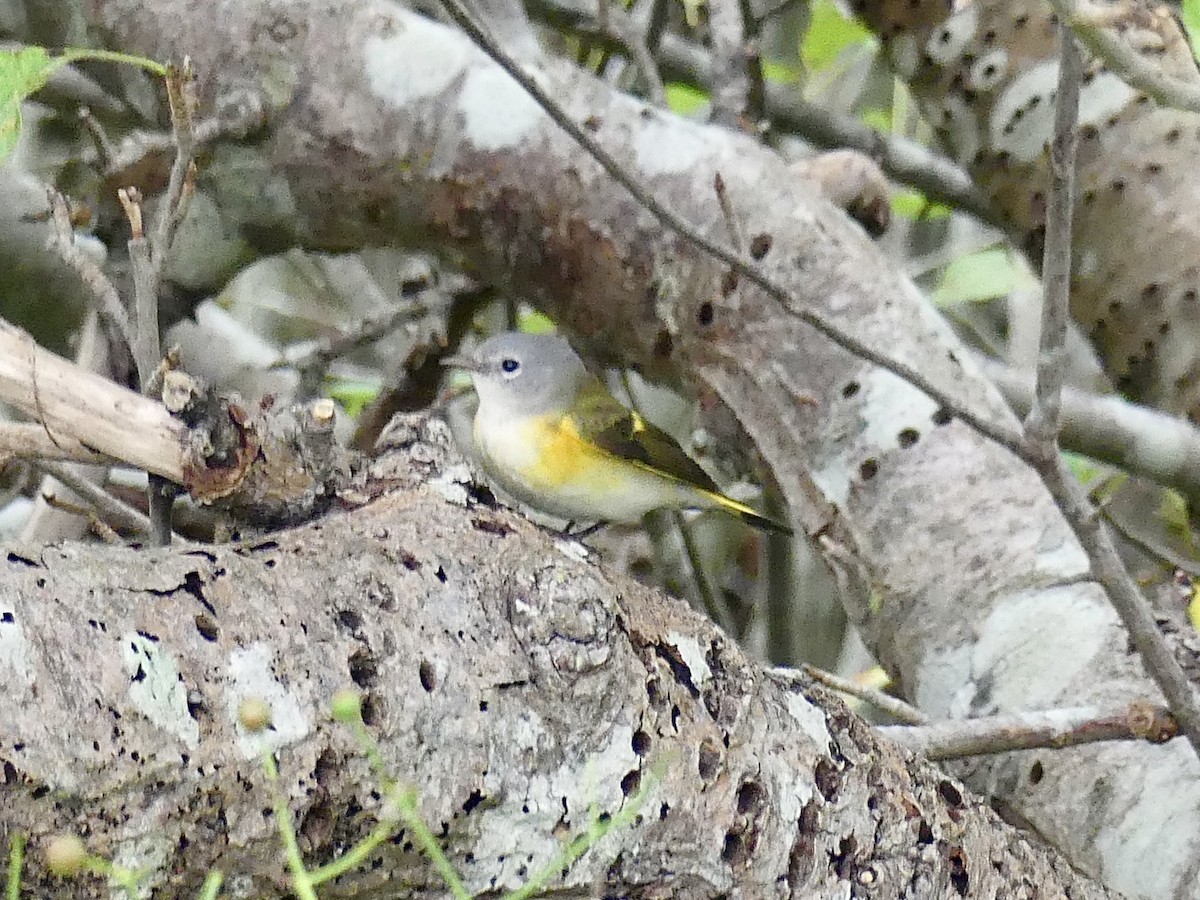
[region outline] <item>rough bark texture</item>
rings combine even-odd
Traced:
[[[748,432],[787,496],[794,514],[848,577],[851,614],[908,695],[934,716],[1101,703],[1153,693],[1102,594],[1085,581],[1086,560],[1035,476],[894,377],[854,360],[658,225],[552,124],[520,89],[453,31],[387,4],[215,2],[201,15],[185,0],[93,0],[94,16],[114,46],[162,58],[192,55],[210,98],[245,85],[265,87],[279,108],[262,144],[213,158],[212,182],[236,170],[221,199],[231,218],[260,229],[266,223],[325,247],[394,240],[437,246],[546,307],[595,356],[694,381],[716,446],[742,447]],[[820,308],[857,334],[956,390],[979,410],[1009,414],[920,296],[844,215],[796,184],[778,157],[744,137],[686,122],[611,92],[564,63],[547,62],[541,75],[566,108],[663,198],[715,235],[727,234],[712,184],[718,172],[765,268],[793,289],[795,305]],[[975,785],[999,793],[1079,866],[1132,895],[1194,896],[1200,832],[1200,764],[1180,741],[1163,748],[1125,746],[1005,757],[973,772]],[[1152,872],[1145,865],[1148,846],[1158,852]]]
[[[1082,90],[1072,302],[1073,316],[1089,334],[1113,381],[1123,391],[1147,403],[1196,417],[1200,414],[1200,272],[1193,253],[1200,234],[1200,173],[1195,164],[1200,115],[1162,108],[1093,60]],[[885,40],[898,73],[911,85],[929,121],[938,128],[948,147],[1011,222],[1025,233],[1033,259],[1040,262],[1049,174],[1045,145],[1049,138],[1058,65],[1054,13],[1046,0],[983,0],[964,5],[954,16],[942,0],[911,3],[860,1],[853,6]],[[1184,80],[1197,79],[1196,65],[1185,37],[1172,18],[1136,2],[1099,6],[1113,14],[1124,39],[1168,73]]]
[[[579,547],[538,529],[511,513],[475,502],[442,424],[417,422],[397,430],[405,449],[380,461],[376,474],[401,488],[370,505],[259,542],[187,552],[118,550],[80,546],[7,552],[0,581],[0,687],[23,702],[3,707],[0,825],[41,836],[73,828],[121,865],[151,869],[148,882],[167,896],[193,895],[209,866],[233,873],[231,896],[272,897],[285,893],[283,859],[257,754],[264,745],[275,750],[307,859],[323,862],[371,829],[379,786],[347,732],[328,719],[333,692],[355,683],[366,695],[365,718],[392,772],[420,789],[422,812],[472,892],[515,887],[557,856],[563,838],[585,828],[593,811],[613,815],[653,777],[634,824],[610,834],[561,879],[555,896],[738,897],[1106,897],[1051,851],[1034,846],[951,779],[883,741],[819,688],[792,692],[762,675],[709,623],[682,604],[606,572]],[[402,833],[362,869],[325,894],[438,895],[438,883]],[[35,854],[25,882],[32,896],[99,896],[98,881],[53,882]],[[239,703],[249,696],[268,701],[274,726],[264,739],[236,724]]]

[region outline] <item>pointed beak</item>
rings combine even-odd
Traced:
[[[459,369],[464,371],[473,373],[479,371],[479,365],[474,359],[464,356],[449,356],[442,358],[439,362],[440,365],[445,367]]]

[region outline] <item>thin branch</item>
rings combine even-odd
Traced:
[[[654,105],[664,109],[667,105],[665,86],[656,61],[649,47],[645,35],[633,16],[622,7],[617,6],[613,0],[598,0],[598,8],[601,14],[598,18],[604,34],[619,44],[633,63],[645,83],[646,95]]]
[[[134,344],[133,330],[127,312],[119,294],[95,260],[81,250],[76,243],[69,205],[61,194],[53,191],[48,194],[51,211],[51,234],[47,245],[76,272],[92,296],[101,315],[114,326],[132,352]]]
[[[904,701],[885,692],[839,676],[811,665],[805,664],[798,668],[776,667],[764,670],[768,676],[787,685],[803,685],[805,676],[834,690],[863,701],[886,713],[901,722],[914,726],[928,724],[930,720],[927,715]]]
[[[440,0],[449,16],[499,65],[535,99],[551,119],[588,152],[614,180],[628,191],[638,203],[668,228],[704,252],[721,261],[791,312],[798,319],[853,355],[890,372],[912,385],[938,403],[948,415],[960,420],[1024,460],[1026,452],[1021,432],[1007,423],[980,416],[919,371],[876,350],[844,330],[822,314],[793,302],[788,290],[769,276],[749,259],[726,246],[707,237],[680,215],[653,196],[580,126],[571,119],[554,99],[520,65],[513,57],[479,26],[459,0]]]
[[[0,319],[0,399],[28,416],[37,418],[52,440],[69,448],[69,442],[85,445],[141,469],[184,483],[190,439],[187,426],[180,420],[173,418],[163,405],[128,390],[99,375],[87,371],[38,346],[31,336]]]
[[[78,475],[70,466],[43,460],[35,464],[40,470],[56,479],[87,503],[94,507],[102,520],[143,535],[151,535],[152,525],[149,518],[111,495],[97,485]]]
[[[1066,341],[1069,320],[1072,226],[1074,204],[1075,162],[1078,139],[1076,125],[1082,69],[1081,53],[1070,29],[1060,26],[1061,51],[1050,158],[1051,181],[1046,216],[1046,237],[1042,267],[1044,294],[1034,402],[1023,423],[1029,448],[1036,460],[1045,466],[1059,458],[1058,438],[1061,419],[1061,398],[1068,360]]]
[[[1200,504],[1200,429],[1181,418],[1136,404],[1116,395],[1101,395],[1065,386],[1061,396],[1061,442],[1063,447],[1144,477],[1177,490],[1195,502]],[[1030,376],[994,359],[976,355],[976,361],[1019,416],[1027,415],[1033,403],[1033,383]]]
[[[195,169],[194,164],[195,140],[193,119],[195,109],[194,74],[190,61],[186,59],[181,67],[169,65],[166,80],[175,155],[166,192],[162,199],[152,237],[147,237],[143,224],[140,194],[133,187],[119,191],[119,197],[130,224],[131,238],[128,244],[135,298],[136,325],[134,355],[143,395],[152,394],[162,356],[159,323],[161,273],[175,233],[184,216],[194,188]],[[160,546],[169,544],[171,533],[171,510],[177,489],[168,481],[151,474],[148,484],[148,497],[153,540]]]
[[[1067,23],[1081,42],[1114,73],[1127,83],[1148,95],[1163,106],[1200,113],[1200,80],[1185,80],[1167,73],[1157,64],[1145,58],[1105,25],[1110,17],[1102,10],[1093,11],[1089,2],[1084,9],[1073,0],[1050,0],[1061,20]]]
[[[294,367],[300,374],[302,383],[311,383],[310,373],[323,372],[333,360],[354,350],[385,337],[404,323],[426,316],[432,311],[448,308],[454,299],[440,288],[426,288],[401,305],[397,305],[381,314],[365,318],[350,330],[287,348],[277,365]]]
[[[882,726],[878,730],[887,737],[934,761],[1035,749],[1059,749],[1097,742],[1139,740],[1160,744],[1176,736],[1179,727],[1168,709],[1143,702],[1135,702],[1125,709],[1108,712],[1093,708],[1082,708],[1024,712],[971,719],[951,720],[922,725]]]
[[[178,211],[185,205],[189,191],[189,183],[194,176],[193,162],[196,144],[194,129],[195,105],[195,74],[190,60],[185,58],[181,67],[169,66],[166,80],[175,155],[166,191],[159,212],[153,237],[153,247],[160,270],[171,244],[179,219]]]
[[[1193,689],[1158,627],[1151,607],[1127,571],[1101,516],[1096,514],[1084,489],[1069,471],[1058,447],[1062,387],[1065,379],[1066,357],[1065,344],[1069,306],[1072,213],[1074,206],[1074,172],[1077,141],[1076,123],[1082,66],[1081,53],[1069,26],[1060,24],[1061,57],[1051,152],[1051,187],[1047,210],[1042,328],[1034,406],[1025,421],[1030,460],[1063,513],[1091,562],[1092,574],[1102,584],[1151,678],[1156,682],[1194,749],[1200,754],[1200,709]]]
[[[746,130],[750,109],[752,87],[745,47],[744,23],[739,4],[730,0],[719,0],[708,5],[708,22],[710,31],[714,72],[713,86],[710,92],[711,113],[709,120],[724,127],[740,130]]]
[[[69,462],[88,464],[112,464],[114,459],[98,453],[76,440],[65,436],[51,436],[43,424],[27,423],[0,422],[0,465],[12,458]]]

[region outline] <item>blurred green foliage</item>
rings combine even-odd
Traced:
[[[943,271],[938,285],[933,294],[936,305],[942,306],[954,303],[983,301],[1005,296],[1017,289],[1036,285],[1036,279],[1013,255],[1012,251],[1006,246],[995,246],[959,256],[948,264]]]

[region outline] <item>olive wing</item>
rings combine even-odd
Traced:
[[[719,488],[712,479],[679,445],[671,436],[616,400],[596,377],[587,379],[576,398],[574,421],[581,437],[612,455],[709,492],[719,493]]]

